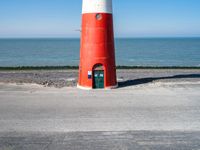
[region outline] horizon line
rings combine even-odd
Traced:
[[[115,38],[115,39],[126,38],[128,39],[133,38],[200,38],[200,36],[135,36],[131,37],[127,36],[118,36],[116,37]],[[82,37],[72,37],[74,36],[70,37],[41,37],[37,36],[39,37],[0,37],[0,39],[79,39]]]

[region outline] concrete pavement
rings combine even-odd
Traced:
[[[60,89],[52,88],[46,88],[36,85],[22,85],[0,84],[0,149],[76,149],[160,149],[191,149],[200,150],[200,88],[200,82],[157,82],[155,83],[127,87],[115,90],[105,91],[100,90],[94,91],[84,91],[73,88],[64,88]]]
[[[80,132],[58,133],[55,132],[51,133],[7,133],[0,133],[0,150],[199,150],[200,146],[200,132],[183,132],[167,131],[169,132],[163,131],[130,131],[126,132]]]

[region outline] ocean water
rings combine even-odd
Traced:
[[[119,38],[115,40],[116,54],[116,61],[117,65],[138,66],[200,66],[200,38]],[[79,59],[80,39],[0,39],[0,67],[31,66],[62,66],[79,65]]]

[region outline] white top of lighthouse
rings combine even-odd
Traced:
[[[88,13],[108,13],[112,14],[112,0],[83,0],[82,8],[82,12],[83,14]]]

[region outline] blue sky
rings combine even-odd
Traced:
[[[115,35],[118,37],[183,37],[188,36],[193,37],[200,36],[200,0],[113,0]],[[80,29],[81,19],[81,7],[82,3],[81,0],[0,0],[0,37],[79,37],[80,33],[75,30]]]

